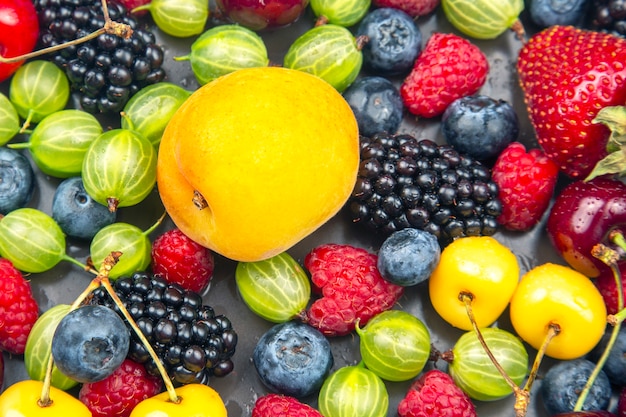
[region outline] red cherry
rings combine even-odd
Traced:
[[[569,412],[557,414],[552,417],[617,417],[616,415],[608,411],[600,410],[598,411],[583,411]]]
[[[302,15],[308,5],[309,0],[216,0],[216,3],[221,12],[225,14],[229,19],[250,29],[255,30],[285,26],[294,22]]]
[[[604,177],[599,177],[587,182],[581,180],[571,183],[563,189],[557,197],[549,215],[547,223],[547,231],[551,242],[558,252],[570,266],[589,277],[596,277],[604,270],[609,269],[606,265],[591,254],[593,246],[599,243],[608,244],[607,237],[610,231],[619,227],[626,229],[626,185],[620,181]]]
[[[600,274],[595,280],[595,283],[603,298],[609,314],[616,314],[618,311],[618,293],[617,286],[613,272],[609,269],[603,269]],[[619,262],[619,268],[621,275],[622,284],[623,288],[626,288],[626,262]]]
[[[39,26],[37,13],[31,0],[0,0],[0,53],[3,57],[8,58],[19,56],[33,51],[37,42],[39,31]],[[23,62],[23,61],[15,63],[0,63],[0,82],[4,81],[12,75]]]

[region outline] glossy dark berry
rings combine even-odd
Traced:
[[[55,192],[52,203],[52,216],[57,222],[66,235],[86,240],[92,239],[97,232],[102,228],[115,222],[116,218],[116,212],[112,212],[105,206],[97,202],[86,192],[81,177],[72,177],[64,180],[59,184]]]
[[[604,371],[612,384],[619,387],[626,387],[626,327],[621,327],[617,337],[603,367]],[[611,331],[607,331],[598,344],[588,355],[588,359],[594,362],[598,361],[604,352],[611,336]]]
[[[454,101],[447,107],[442,116],[441,128],[447,143],[460,152],[482,161],[494,158],[509,144],[518,138],[519,130],[519,122],[516,112],[508,102],[481,95],[475,95],[461,98]]]
[[[274,392],[299,398],[313,394],[320,389],[334,362],[329,341],[320,331],[310,325],[294,321],[275,325],[262,335],[255,347],[253,354],[253,363],[262,382]]]
[[[374,9],[363,18],[357,29],[357,36],[367,36],[367,41],[362,49],[364,66],[376,74],[381,75],[395,75],[408,73],[413,66],[415,60],[422,50],[422,34],[415,22],[408,14],[399,9],[382,7]]]
[[[383,132],[396,133],[401,123],[403,115],[403,106],[401,97],[399,92],[392,82],[383,77],[373,76],[359,78],[342,93],[344,97],[352,109],[357,120],[360,134],[364,136],[371,136],[379,132]]]
[[[582,24],[590,5],[591,0],[572,0],[568,1],[558,0],[530,0],[528,5],[531,21],[541,28],[546,28],[553,25],[570,25],[579,26]]]
[[[162,278],[148,273],[140,272],[128,277],[120,277],[113,283],[116,292],[145,336],[150,342],[171,378],[179,384],[200,383],[208,384],[210,376],[226,376],[235,368],[232,360],[238,340],[238,336],[227,316],[216,314],[212,307],[205,304],[198,293],[188,290],[175,283],[169,283]],[[128,356],[131,360],[144,364],[149,373],[158,376],[158,371],[147,350],[136,335],[132,333]],[[93,292],[91,303],[109,306],[120,314],[109,295],[100,288]]]
[[[456,237],[478,235],[493,235],[498,229],[497,218],[502,209],[498,194],[498,187],[491,179],[490,170],[477,160],[456,150],[448,145],[440,145],[428,139],[419,140],[408,134],[393,135],[386,133],[379,133],[369,138],[361,136],[361,162],[356,182],[348,203],[354,222],[387,236],[398,230],[410,227],[427,231],[435,235],[443,245]]]
[[[540,392],[543,403],[549,415],[573,411],[580,393],[594,369],[595,364],[587,359],[581,358],[577,359],[559,362],[552,366],[545,375],[541,383]],[[606,410],[609,405],[612,392],[610,382],[606,374],[602,370],[594,382],[581,410]]]
[[[133,31],[129,39],[107,33],[101,34],[94,39],[76,46],[72,46],[47,56],[67,73],[73,93],[83,110],[93,113],[102,112],[120,112],[132,96],[143,87],[161,81],[166,77],[163,68],[163,50],[156,44],[154,35],[146,29],[139,27],[135,17],[131,16],[120,2],[111,1],[107,3],[111,19],[128,25]],[[35,5],[40,21],[40,41],[43,47],[54,46],[67,41],[75,39],[100,29],[104,23],[101,2],[97,0],[35,0]]]
[[[4,146],[0,148],[0,214],[7,214],[12,211],[26,206],[31,199],[35,188],[36,181],[34,172],[28,159],[19,151]]]
[[[610,33],[619,36],[626,37],[626,0],[588,0],[592,2],[590,13],[592,17],[591,20],[591,28],[597,30]]]

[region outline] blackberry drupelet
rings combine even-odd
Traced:
[[[164,52],[156,43],[154,34],[147,29],[140,28],[136,19],[128,13],[123,5],[114,1],[107,2],[110,17],[114,21],[126,24],[133,30],[132,36],[127,39],[108,33],[101,34],[94,39],[77,45],[73,45],[47,55],[50,60],[65,70],[74,94],[83,110],[93,113],[116,113],[122,110],[127,101],[143,87],[163,80],[166,74],[162,67]],[[103,27],[105,22],[100,0],[35,0],[34,3],[39,16],[40,28],[39,40],[42,48],[58,45],[87,35]]]
[[[238,337],[229,319],[223,315],[216,315],[212,307],[205,305],[199,293],[187,290],[175,283],[169,283],[159,276],[144,272],[138,272],[129,277],[120,277],[113,284],[115,291],[156,352],[172,380],[177,384],[198,383],[208,384],[210,376],[225,376],[233,370],[232,357],[235,351]],[[158,370],[144,346],[132,330],[128,358],[143,364],[150,374],[158,375]],[[107,292],[102,288],[98,288],[91,294],[90,303],[108,306],[122,315]],[[125,321],[130,330],[130,325]]]
[[[458,236],[492,236],[499,227],[496,218],[500,215],[502,208],[496,183],[492,181],[490,169],[470,156],[461,154],[448,145],[439,145],[433,141],[426,139],[419,141],[411,135],[404,134],[394,135],[383,132],[369,138],[361,136],[361,161],[356,183],[348,203],[355,223],[360,223],[387,236],[398,230],[413,228],[427,231],[435,235],[443,246]]]
[[[591,14],[591,29],[606,32],[622,37],[626,37],[626,0],[593,0]]]

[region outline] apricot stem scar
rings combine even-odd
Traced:
[[[199,191],[195,190],[193,192],[193,196],[192,201],[195,206],[200,210],[204,209],[208,207],[208,204],[205,199]]]

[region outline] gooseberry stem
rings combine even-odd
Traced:
[[[471,304],[473,297],[470,293],[462,293],[458,296],[464,303],[469,319],[480,343],[489,358],[503,378],[513,391],[516,400],[514,408],[516,413],[516,417],[524,417],[526,414],[530,396],[528,391],[520,388],[510,377],[495,357],[488,346],[476,322]]]
[[[618,337],[623,319],[614,320],[615,316],[609,316],[608,322],[613,328],[604,350],[601,355],[580,394],[574,407],[574,411],[581,411],[585,401],[592,386],[605,364]],[[620,269],[618,264],[619,256],[616,251],[602,244],[597,244],[592,250],[592,255],[605,263],[611,268],[615,281],[618,298],[618,315],[624,315],[624,301],[622,279]],[[619,234],[623,241],[623,235]]]
[[[8,58],[0,55],[0,63],[13,63],[30,59],[61,50],[73,45],[77,45],[86,42],[106,33],[122,37],[127,39],[132,35],[133,31],[129,25],[111,20],[106,0],[101,0],[102,4],[104,18],[105,22],[103,27],[82,37],[66,42],[13,57]]]

